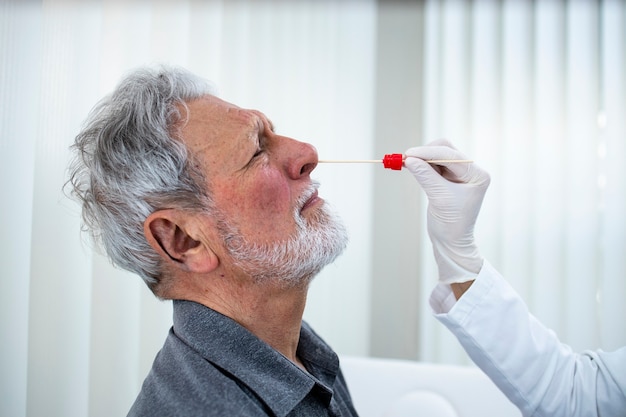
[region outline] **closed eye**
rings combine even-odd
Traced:
[[[255,162],[265,151],[263,141],[261,141],[255,152],[250,159],[247,165],[248,166],[249,166]]]
[[[273,125],[268,121],[262,115],[256,121],[257,125],[256,140],[257,148],[248,163],[248,167],[260,156],[266,151],[266,147],[267,137],[268,131],[271,135],[273,132]]]
[[[254,154],[252,159],[256,158],[257,157],[265,151],[266,145],[266,136],[262,133],[264,132],[260,132],[258,139],[258,145],[257,149]]]

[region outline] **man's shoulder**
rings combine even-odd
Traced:
[[[227,372],[220,369],[180,340],[171,330],[163,347],[156,357],[152,367],[142,386],[141,390],[127,416],[190,416],[259,415],[262,406],[255,397],[250,395],[240,383]]]

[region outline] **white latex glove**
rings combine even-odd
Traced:
[[[475,279],[483,264],[483,259],[475,243],[474,236],[474,226],[486,191],[490,182],[490,175],[473,163],[444,163],[440,166],[428,164],[425,160],[442,159],[468,159],[449,142],[445,140],[438,140],[427,145],[408,149],[405,153],[405,166],[415,177],[427,195],[429,201],[427,213],[427,226],[439,272],[439,281],[446,284],[466,282]]]

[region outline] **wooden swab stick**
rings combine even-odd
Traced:
[[[384,161],[379,159],[377,160],[318,160],[319,163],[381,163]],[[432,164],[445,163],[472,163],[474,160],[468,160],[446,159],[441,159],[439,160],[427,160],[425,161]]]
[[[384,167],[389,169],[396,170],[401,170],[405,159],[404,155],[397,153],[393,154],[386,154],[382,160],[318,160],[319,163],[383,163]],[[437,160],[427,160],[426,162],[432,164],[455,163],[471,163],[471,160],[462,160],[442,159]]]
[[[396,153],[392,154],[386,154],[382,160],[318,160],[318,163],[381,163],[385,166],[383,167],[394,170],[401,170],[406,157],[400,153]],[[432,164],[455,163],[471,163],[471,160],[466,160],[441,159],[437,160],[427,160],[426,162]]]
[[[382,160],[318,160],[319,163],[382,163]]]

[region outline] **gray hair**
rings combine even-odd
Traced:
[[[72,148],[75,154],[69,170],[71,193],[82,205],[83,229],[87,230],[96,243],[103,248],[114,265],[138,274],[155,294],[162,275],[161,258],[147,242],[143,230],[143,222],[154,211],[166,208],[178,208],[205,212],[211,204],[205,179],[188,153],[184,144],[177,139],[177,130],[187,117],[186,102],[215,92],[208,82],[183,69],[161,66],[156,68],[141,68],[128,74],[110,95],[101,100],[90,113]]]

